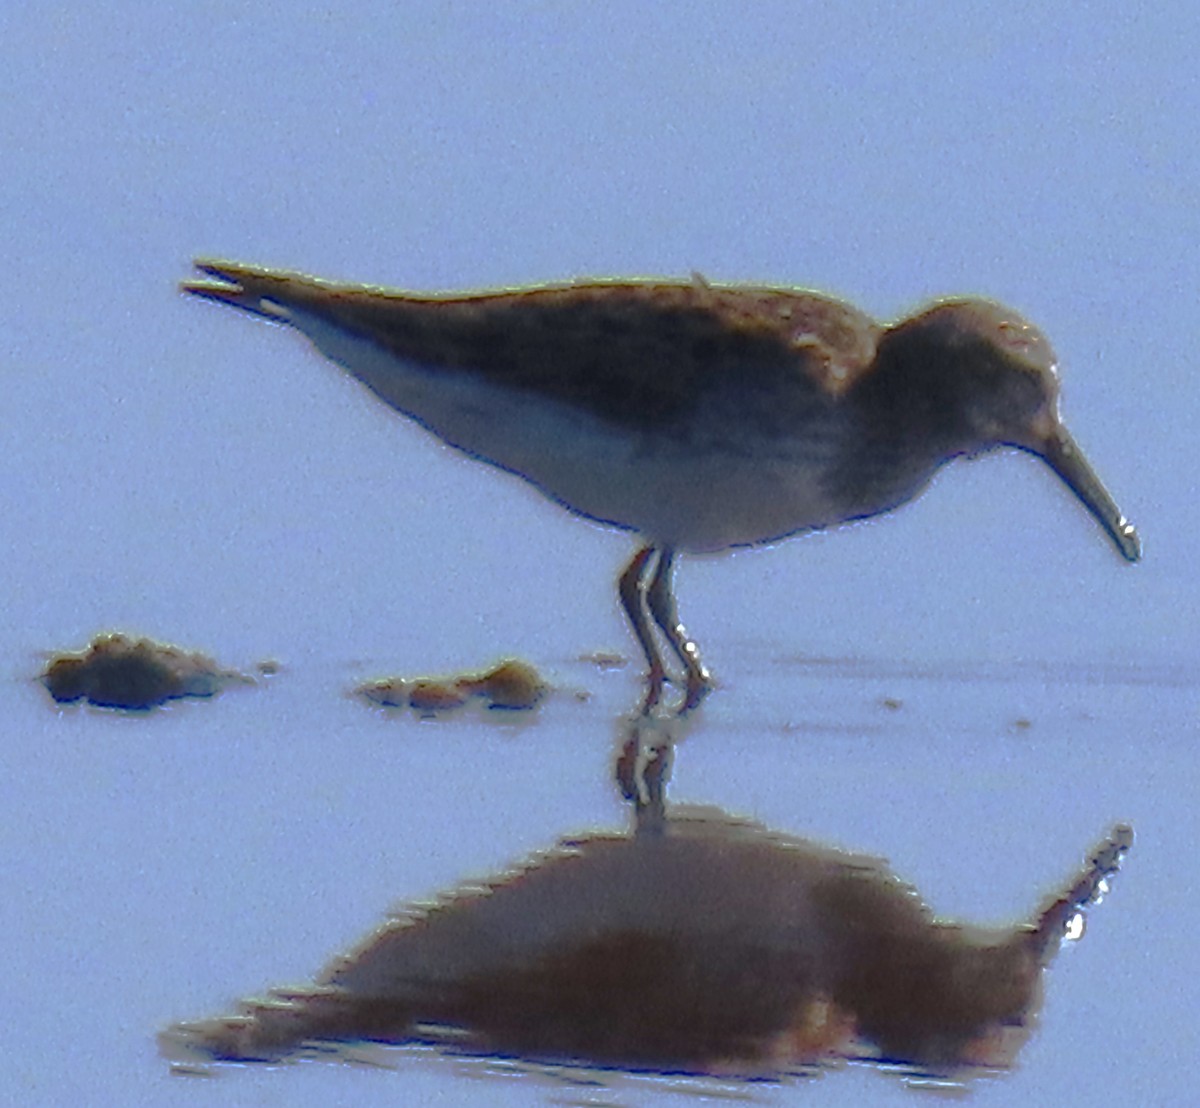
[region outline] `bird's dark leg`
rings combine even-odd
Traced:
[[[679,620],[672,588],[674,550],[666,547],[661,549],[658,562],[646,593],[646,603],[652,617],[667,639],[686,671],[686,693],[681,713],[685,713],[696,707],[712,688],[711,676],[701,660],[696,643],[690,639]]]
[[[618,587],[621,601],[636,638],[643,651],[648,663],[646,694],[641,710],[644,715],[655,707],[661,698],[666,674],[662,659],[655,640],[653,628],[647,617],[647,599],[643,581],[654,558],[660,555],[659,549],[652,545],[647,545],[637,552],[619,578]]]

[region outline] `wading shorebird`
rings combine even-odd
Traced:
[[[701,553],[759,544],[893,510],[921,493],[945,461],[1010,446],[1039,456],[1060,476],[1131,563],[1140,557],[1139,539],[1060,421],[1055,354],[1043,335],[1014,311],[982,299],[943,300],[887,327],[837,299],[798,289],[712,285],[698,276],[689,281],[602,281],[467,293],[427,295],[321,281],[301,275],[227,262],[200,260],[195,265],[209,280],[186,282],[183,290],[293,327],[390,405],[462,452],[523,477],[560,504],[585,517],[642,535],[644,543],[619,577],[619,596],[649,666],[643,711],[659,703],[667,675],[655,626],[685,670],[684,711],[696,706],[712,685],[709,674],[677,615],[671,578],[677,552]]]

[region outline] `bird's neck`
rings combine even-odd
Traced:
[[[884,362],[846,398],[850,413],[849,425],[852,429],[846,441],[842,466],[838,467],[839,494],[845,504],[853,504],[860,515],[867,516],[899,506],[919,494],[944,462],[979,448],[951,388],[945,387],[946,378],[931,367],[895,359]]]

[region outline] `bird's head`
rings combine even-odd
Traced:
[[[988,300],[943,301],[893,327],[884,341],[894,343],[915,388],[926,395],[937,412],[931,414],[959,453],[976,453],[1000,446],[1014,446],[1040,457],[1053,469],[1107,532],[1121,554],[1131,562],[1140,558],[1140,541],[1064,426],[1059,413],[1059,382],[1056,356],[1044,334],[1014,311]]]

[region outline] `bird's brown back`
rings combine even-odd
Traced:
[[[866,315],[839,301],[808,292],[688,283],[587,283],[457,296],[427,297],[318,283],[302,278],[243,271],[225,274],[250,293],[318,316],[375,343],[397,356],[439,369],[453,369],[479,374],[502,386],[561,400],[607,420],[634,426],[667,425],[686,413],[698,395],[736,375],[739,389],[778,384],[778,375],[792,375],[815,393],[832,399],[849,390],[872,365],[880,328]]]

